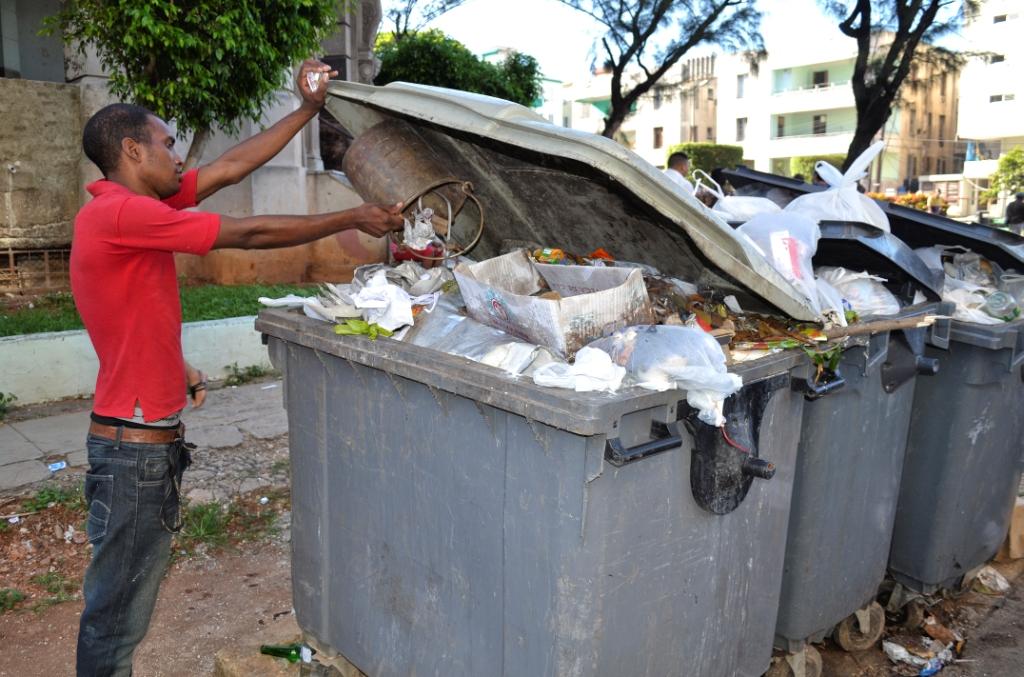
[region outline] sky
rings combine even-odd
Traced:
[[[587,77],[594,53],[595,45],[604,31],[595,20],[554,0],[468,0],[464,4],[433,21],[429,27],[439,28],[479,55],[500,47],[509,47],[537,58],[546,77],[564,81],[578,81]],[[790,44],[802,34],[825,35],[832,32],[838,40],[853,40],[839,33],[836,21],[824,15],[814,0],[761,0],[759,6],[765,15],[762,25],[762,34],[769,51],[773,44]],[[697,56],[712,50],[702,47],[691,51],[687,56]]]

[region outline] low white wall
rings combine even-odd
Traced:
[[[98,361],[87,334],[80,330],[26,335],[0,338],[0,392],[15,394],[19,405],[93,394],[98,370]],[[260,334],[254,330],[254,316],[183,324],[182,339],[185,359],[214,379],[224,377],[227,366],[236,363],[241,367],[256,365],[271,368],[266,349],[262,344]]]

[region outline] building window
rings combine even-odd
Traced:
[[[712,88],[708,88],[707,93],[707,97],[709,101],[713,100],[714,98],[714,89]]]
[[[741,118],[736,118],[736,141],[741,142],[745,140],[745,132],[747,124],[747,117]]]
[[[933,120],[933,115],[929,112],[926,116],[926,137],[930,142],[933,138],[932,134],[933,128],[932,124]]]
[[[1015,100],[1015,94],[1010,93],[1012,94],[1007,94],[1003,95],[1003,101],[1011,101]]]
[[[991,95],[989,99],[990,103],[995,102],[999,102],[1003,100],[1003,96],[1001,95]]]
[[[1007,15],[1003,14],[1004,15],[997,15],[993,17],[993,23],[1002,23],[1007,21]]]
[[[714,131],[713,127],[710,126],[706,128],[706,140],[709,141],[713,141],[714,139]]]
[[[696,125],[690,126],[690,136],[689,141],[698,141],[698,129]]]
[[[932,157],[925,157],[924,162],[924,174],[931,174]]]
[[[915,156],[908,157],[907,173],[909,178],[914,178],[917,173],[917,160]]]
[[[747,75],[745,74],[737,75],[737,91],[736,98],[744,98],[745,86]]]
[[[909,112],[909,126],[908,130],[909,136],[914,137],[917,135],[916,118],[916,109],[911,108]]]
[[[785,136],[785,116],[779,115],[776,122],[776,137],[781,137]]]
[[[946,174],[946,163],[945,159],[936,159],[936,174]]]
[[[813,72],[812,79],[812,83],[814,88],[819,88],[828,86],[828,73],[827,69],[822,71],[817,71]]]
[[[656,88],[654,93],[653,100],[653,108],[656,110],[660,109],[662,104],[662,94],[660,88]]]
[[[655,149],[659,149],[663,147],[663,127],[655,127],[653,130],[653,146]]]
[[[940,96],[945,98],[947,93],[947,72],[942,72],[940,79]]]
[[[939,118],[938,136],[939,146],[943,148],[945,140],[946,116],[945,115],[940,115]]]
[[[994,64],[995,63],[1005,62],[1005,55],[999,54],[993,54],[990,58],[990,63]]]
[[[823,114],[813,116],[813,134],[818,135],[827,134],[827,116]]]

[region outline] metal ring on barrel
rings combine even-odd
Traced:
[[[483,235],[484,227],[484,209],[477,197],[473,193],[473,185],[469,182],[456,179],[443,179],[428,186],[403,202],[403,213],[425,196],[441,187],[453,184],[457,184],[464,195],[476,205],[479,215],[479,224],[475,235],[470,244],[443,256],[434,256],[415,254],[418,259],[434,261],[442,261],[451,259],[469,252],[477,245]],[[442,196],[449,208],[447,230],[448,236],[451,237],[451,231],[454,220],[450,202]],[[388,240],[398,245],[404,244],[398,241],[396,233],[392,232],[388,236]]]

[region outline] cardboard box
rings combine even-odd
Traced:
[[[474,264],[459,264],[454,272],[469,313],[476,320],[528,341],[548,348],[563,357],[569,357],[592,340],[627,326],[653,323],[653,315],[641,270],[632,268],[548,265],[533,263],[523,249],[515,252]],[[555,299],[532,296],[543,289],[542,280],[563,298]]]
[[[1018,497],[1014,505],[1007,537],[996,556],[996,561],[1008,561],[1024,558],[1024,497]]]

